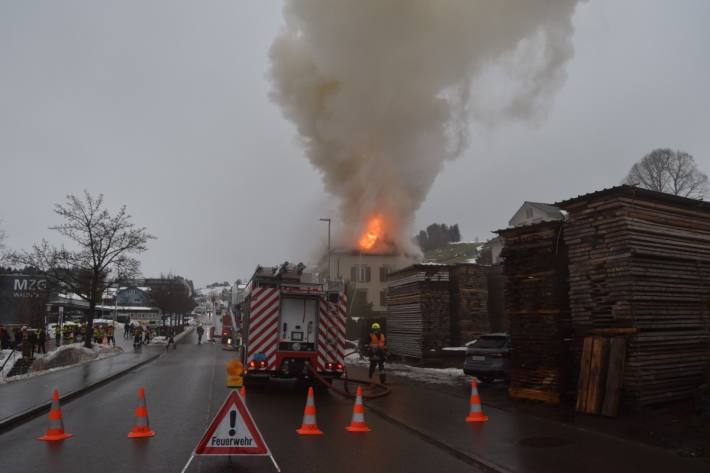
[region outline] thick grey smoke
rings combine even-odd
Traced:
[[[285,27],[270,49],[273,96],[287,118],[295,123],[310,162],[321,171],[326,190],[339,199],[342,223],[341,244],[355,245],[370,218],[380,214],[386,234],[402,248],[408,249],[411,222],[446,160],[456,158],[465,148],[472,119],[488,125],[511,119],[531,120],[544,114],[555,92],[565,79],[565,66],[573,54],[571,41],[575,0],[287,0],[284,7]]]

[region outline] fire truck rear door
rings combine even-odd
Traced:
[[[281,315],[279,331],[280,333],[280,343],[281,349],[292,351],[315,351],[316,328],[318,309],[318,299],[314,297],[306,297],[284,296],[281,303]],[[288,344],[286,347],[282,344]]]

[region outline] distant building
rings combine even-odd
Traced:
[[[150,288],[141,288],[133,286],[132,287],[122,288],[117,291],[115,304],[122,306],[150,306],[152,302],[149,292]]]
[[[549,204],[526,201],[522,205],[509,221],[509,227],[516,227],[528,225],[545,221],[563,220],[566,216],[561,209]]]
[[[566,215],[563,210],[550,204],[529,201],[525,201],[519,209],[514,214],[508,223],[508,228],[525,226],[547,221],[551,221],[564,220]],[[501,263],[500,255],[504,245],[504,239],[499,236],[487,241],[486,246],[491,250],[491,259],[490,263],[494,265]]]
[[[371,303],[374,311],[381,312],[386,312],[386,290],[389,273],[413,263],[411,256],[392,253],[363,253],[351,250],[334,250],[331,255],[333,272],[332,278],[342,280],[347,283],[351,297],[358,299],[364,297],[367,303]]]

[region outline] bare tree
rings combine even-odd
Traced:
[[[143,227],[137,227],[131,222],[124,205],[115,215],[111,215],[104,206],[103,195],[93,196],[84,190],[83,200],[74,195],[68,195],[64,204],[55,204],[54,212],[64,219],[64,223],[50,227],[71,241],[73,248],[57,247],[50,245],[46,240],[34,245],[30,251],[11,253],[10,260],[15,264],[26,265],[42,272],[59,287],[80,297],[89,303],[89,311],[86,316],[87,334],[91,334],[96,307],[107,287],[114,281],[132,277],[138,273],[139,262],[131,256],[146,251],[148,241],[155,238]],[[92,337],[86,336],[85,346],[90,348]]]
[[[634,185],[653,190],[691,198],[703,199],[708,191],[708,177],[699,170],[693,157],[686,152],[667,149],[656,149],[645,156],[638,162],[634,164],[623,183]]]
[[[0,265],[3,263],[6,256],[5,253],[5,241],[7,237],[7,235],[4,230],[0,227]],[[1,219],[0,221],[0,225],[2,223]]]

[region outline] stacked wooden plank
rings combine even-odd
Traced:
[[[504,259],[503,270],[505,277],[505,308],[509,320],[512,345],[512,371],[510,393],[512,397],[533,399],[556,403],[560,401],[560,397],[570,389],[571,367],[569,352],[569,344],[571,332],[570,313],[568,300],[567,259],[566,247],[564,243],[562,222],[544,222],[528,226],[506,229],[498,232],[506,241],[501,255]]]
[[[557,205],[570,213],[564,237],[569,249],[570,301],[578,357],[581,350],[581,340],[594,329],[635,328],[637,332],[629,337],[621,400],[640,408],[655,403],[690,397],[701,383],[708,365],[710,270],[710,204],[628,186],[620,186],[565,201]]]
[[[476,264],[463,263],[454,265],[450,269],[451,293],[451,346],[458,346],[474,339],[485,333],[491,332],[488,314],[488,283],[487,279],[488,267]]]
[[[393,355],[408,359],[423,361],[440,349],[450,345],[450,319],[451,303],[449,283],[449,266],[434,264],[417,264],[390,274],[388,278],[387,300],[388,314],[387,338],[389,350]]]

